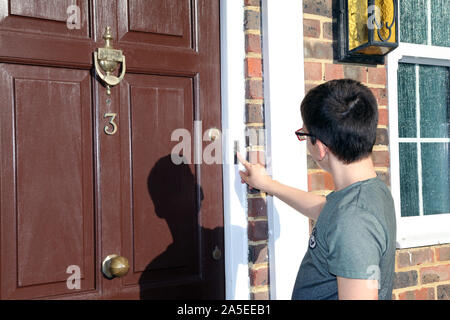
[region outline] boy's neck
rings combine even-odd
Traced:
[[[330,165],[330,173],[332,174],[336,190],[337,191],[341,190],[357,182],[364,181],[373,178],[377,177],[371,157],[370,156],[357,162],[349,164],[345,164],[335,159],[337,161],[332,161]]]

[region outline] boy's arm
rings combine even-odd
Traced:
[[[378,300],[378,281],[370,279],[350,279],[337,276],[338,292],[338,296],[339,300]]]
[[[260,190],[276,197],[306,216],[316,221],[326,201],[326,198],[312,193],[303,191],[283,184],[271,178],[267,173],[262,165],[258,164],[252,164],[247,161],[237,152],[237,157],[247,170],[247,172],[239,171],[242,182],[248,184],[252,187]]]
[[[278,198],[307,217],[316,221],[318,218],[322,209],[326,202],[326,198],[312,193],[303,191],[283,184],[273,179],[267,188],[266,192]]]

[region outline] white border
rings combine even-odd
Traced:
[[[223,163],[223,189],[224,211],[225,255],[225,274],[226,300],[232,300],[236,299],[243,300],[248,300],[250,295],[249,288],[248,257],[247,212],[247,203],[245,186],[241,184],[238,172],[238,166],[234,165],[234,140],[239,141],[241,153],[245,144],[245,128],[244,124],[245,100],[245,75],[244,70],[245,48],[245,37],[243,28],[244,16],[243,0],[220,0],[221,48],[221,90],[223,147],[222,151]]]
[[[450,48],[434,46],[405,43],[400,43],[398,48],[388,55],[388,87],[389,93],[388,97],[389,107],[389,131],[391,166],[391,189],[395,204],[397,224],[397,248],[406,248],[447,243],[450,243],[450,214],[444,214],[427,216],[407,217],[401,217],[400,196],[399,150],[398,126],[397,79],[398,64],[401,60],[411,62],[415,61],[419,64],[436,62],[436,65],[447,64],[450,58]]]
[[[302,1],[294,0],[262,0],[263,49],[266,138],[266,160],[268,172],[275,179],[283,183],[300,189],[307,190],[307,167],[306,144],[299,143],[293,132],[302,126],[300,104],[304,96],[303,26],[303,10]],[[308,219],[292,208],[278,199],[271,197],[267,197],[269,228],[270,293],[272,299],[290,299],[300,263],[306,251],[309,234],[309,223]]]

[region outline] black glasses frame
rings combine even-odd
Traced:
[[[308,133],[305,133],[303,128],[301,128],[296,131],[295,132],[296,135],[299,141],[303,141],[307,139],[307,137],[310,137],[312,141],[310,142],[315,143],[316,136]]]

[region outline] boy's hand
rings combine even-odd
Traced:
[[[262,165],[258,164],[252,164],[247,161],[241,156],[239,152],[237,152],[237,158],[243,165],[246,169],[246,171],[239,171],[241,178],[241,183],[246,183],[252,188],[258,189],[266,193],[270,185],[273,181],[267,173],[265,169]]]

